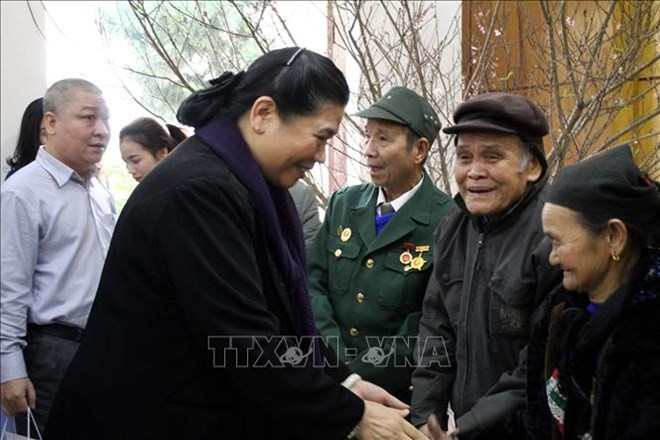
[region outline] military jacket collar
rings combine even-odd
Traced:
[[[378,195],[378,187],[372,185],[366,186],[357,206],[351,210],[350,217],[358,227],[358,233],[363,242],[367,245],[367,254],[376,251],[400,239],[412,231],[419,225],[428,225],[431,220],[430,210],[433,205],[432,191],[430,191],[433,185],[429,176],[425,171],[422,185],[409,201],[401,207],[383,230],[380,235],[376,235],[374,220],[376,212],[376,203]]]

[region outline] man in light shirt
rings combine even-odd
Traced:
[[[20,170],[5,183],[0,194],[1,208],[1,290],[0,373],[2,410],[9,415],[18,415],[17,430],[22,431],[27,427],[23,414],[31,407],[39,429],[43,432],[60,381],[77,349],[96,292],[116,218],[112,196],[98,179],[98,163],[102,157],[109,139],[108,110],[100,89],[90,82],[80,79],[66,79],[57,82],[48,89],[44,97],[44,125],[48,134],[46,144],[40,148],[35,161]]]

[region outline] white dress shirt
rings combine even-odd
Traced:
[[[389,202],[394,210],[395,212],[402,208],[407,201],[410,200],[417,191],[422,185],[424,178],[424,174],[422,174],[421,178],[417,184],[410,190],[393,200]],[[382,214],[380,211],[380,205],[387,202],[385,196],[384,192],[382,187],[379,187],[378,197],[376,204],[378,211],[378,215]]]
[[[22,351],[26,344],[25,339],[27,323],[43,324],[59,323],[84,329],[97,288],[117,216],[112,195],[100,182],[94,169],[86,181],[73,170],[55,158],[42,145],[35,160],[4,182],[0,195],[0,227],[1,233],[0,262],[0,363],[1,383],[27,376]]]

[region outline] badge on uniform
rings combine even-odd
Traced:
[[[342,228],[344,227],[340,224],[337,230],[337,234],[340,238],[342,242],[346,242],[351,239],[352,234],[352,230],[349,228]]]
[[[428,252],[430,248],[428,245],[416,246],[411,243],[404,243],[403,246],[405,250],[400,256],[400,262],[405,266],[404,271],[416,270],[421,271],[422,268],[427,261],[423,257],[423,253]],[[415,253],[416,252],[420,254],[414,257],[411,252],[414,249]]]
[[[406,271],[411,270],[421,270],[421,269],[426,262],[426,260],[420,255],[416,257],[411,261],[410,265],[405,268]]]
[[[410,243],[405,243],[403,244],[404,252],[400,254],[399,261],[405,266],[406,266],[412,261],[413,257],[413,256],[410,251],[414,249],[414,244]]]
[[[346,242],[351,239],[352,233],[352,232],[350,228],[345,228],[341,233],[340,238],[342,242]]]

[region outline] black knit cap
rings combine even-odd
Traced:
[[[546,201],[553,204],[565,207],[580,213],[590,213],[602,218],[617,218],[623,221],[627,227],[635,229],[645,236],[657,239],[660,228],[660,186],[641,172],[635,163],[629,145],[623,145],[596,155],[576,164],[562,169],[555,178],[550,188]]]
[[[524,97],[507,93],[496,92],[477,95],[461,103],[455,110],[453,115],[454,125],[444,128],[443,132],[449,134],[459,134],[465,132],[495,132],[517,134],[523,142],[539,160],[545,175],[547,164],[542,138],[549,133],[549,126],[547,118],[541,109],[535,104]]]

